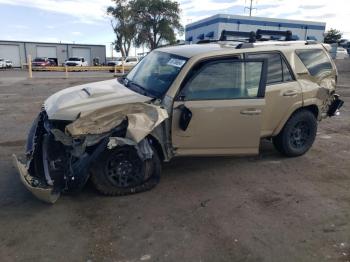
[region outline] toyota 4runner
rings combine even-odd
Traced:
[[[156,49],[144,58],[128,75],[119,79],[81,85],[63,90],[53,95],[46,100],[29,133],[26,149],[26,159],[23,164],[14,156],[14,162],[26,187],[39,198],[50,203],[55,202],[61,193],[80,190],[89,178],[100,193],[112,196],[135,193],[151,189],[159,182],[162,162],[178,156],[239,155],[258,155],[261,138],[271,139],[277,150],[287,157],[301,156],[310,149],[315,139],[318,121],[335,115],[343,103],[335,92],[337,77],[337,70],[324,45],[317,43],[301,41],[225,41],[199,44],[167,47]]]

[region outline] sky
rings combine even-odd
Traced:
[[[107,46],[107,55],[110,55],[110,44],[115,39],[110,22],[111,18],[106,15],[106,8],[113,3],[109,0],[0,0],[0,40],[14,40],[31,41],[77,43],[94,44],[102,44]],[[334,28],[342,31],[345,37],[350,38],[350,25],[348,21],[350,16],[350,0],[345,0],[254,0],[253,4],[256,9],[253,10],[253,16],[294,19],[327,22],[327,29]],[[248,15],[248,11],[244,7],[249,5],[250,0],[179,0],[181,11],[181,20],[184,25],[218,13],[242,15]]]

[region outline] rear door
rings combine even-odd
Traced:
[[[185,79],[180,91],[174,102],[172,124],[172,142],[177,155],[222,155],[245,154],[258,154],[260,138],[262,113],[265,106],[266,61],[261,59],[217,59],[203,62],[196,65]]]
[[[246,53],[244,57],[251,59],[267,59],[267,75],[265,99],[266,105],[262,120],[262,130],[261,135],[264,137],[273,135],[277,135],[275,132],[282,122],[292,114],[297,108],[302,106],[302,90],[300,84],[295,80],[294,76],[291,72],[290,67],[287,61],[281,53],[276,51],[270,52]]]

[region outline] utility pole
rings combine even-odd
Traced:
[[[245,7],[244,10],[248,9],[249,11],[249,15],[251,18],[252,14],[252,11],[257,9],[258,8],[253,8],[253,1],[255,0],[249,0],[250,2],[250,6],[249,7]]]
[[[114,42],[111,42],[110,48],[111,50],[111,57],[113,60],[113,55],[114,51],[113,53],[114,49]]]

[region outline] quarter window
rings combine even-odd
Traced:
[[[262,53],[258,54],[246,54],[247,59],[248,58],[257,59],[255,58],[262,59],[268,59],[268,63],[267,84],[272,84],[284,82],[293,80],[293,78],[286,63],[279,53]]]
[[[330,74],[333,70],[332,65],[329,59],[323,50],[319,49],[309,49],[307,50],[296,50],[296,53],[302,62],[308,70],[310,74],[310,75],[315,76],[321,77]]]
[[[181,92],[181,96],[183,96],[185,100],[220,100],[240,98],[254,98],[258,97],[258,93],[263,65],[263,62],[248,62],[237,60],[226,60],[218,61],[206,63],[197,70],[186,84]]]

